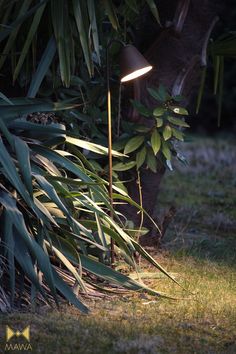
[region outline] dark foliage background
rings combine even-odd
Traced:
[[[191,126],[192,131],[197,131],[203,133],[215,133],[223,131],[227,131],[232,133],[236,133],[236,123],[235,119],[236,115],[236,86],[235,82],[236,74],[236,63],[235,59],[227,59],[226,57],[225,62],[224,89],[222,113],[221,126],[217,128],[217,97],[212,94],[213,90],[213,70],[212,65],[208,73],[205,94],[199,114],[192,119]],[[228,0],[221,3],[219,10],[219,16],[220,20],[214,32],[216,36],[229,31],[236,31],[236,5],[234,0]],[[193,98],[191,106],[192,112],[194,114],[194,106],[195,102]]]
[[[192,93],[192,98],[189,107],[191,114],[191,131],[210,134],[225,131],[235,132],[236,130],[235,116],[236,104],[235,98],[236,92],[235,80],[236,74],[236,63],[234,59],[227,59],[226,57],[225,62],[224,89],[221,126],[218,128],[217,121],[217,115],[218,107],[217,98],[213,93],[213,87],[214,75],[212,63],[209,63],[208,71],[203,99],[199,113],[196,116],[196,106],[197,88]],[[212,11],[216,9],[219,17],[219,20],[212,34],[216,38],[227,32],[236,30],[235,24],[236,22],[236,8],[234,0],[228,0],[223,2],[216,1],[212,1]],[[158,28],[154,18],[150,18],[147,7],[143,11],[143,16],[140,18],[135,30],[135,41],[137,46],[142,48],[144,53],[156,39],[162,29]],[[156,2],[158,7],[162,24],[166,24],[169,20],[173,18],[174,12],[178,1],[173,1],[173,6],[169,7],[165,1],[161,1]]]

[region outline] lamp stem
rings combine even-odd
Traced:
[[[106,50],[107,78],[107,102],[108,122],[108,149],[109,169],[109,196],[111,209],[110,210],[110,216],[112,220],[114,216],[113,211],[113,199],[112,192],[113,194],[112,184],[113,186],[112,168],[113,164],[112,163],[112,121],[111,106],[111,102],[110,81],[110,70],[109,55],[108,51],[109,49],[109,45],[108,45]],[[115,259],[114,248],[114,241],[111,237],[110,254],[110,259],[111,265],[113,268]]]

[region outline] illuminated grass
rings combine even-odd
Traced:
[[[152,250],[154,257],[176,277],[187,290],[181,289],[165,278],[145,280],[148,284],[158,290],[185,299],[176,301],[164,300],[140,294],[132,294],[98,300],[88,303],[92,309],[91,315],[86,316],[82,315],[72,307],[67,306],[58,311],[42,309],[37,314],[17,313],[6,316],[0,316],[0,352],[4,348],[5,325],[21,329],[30,323],[33,353],[59,354],[80,353],[105,353],[152,354],[163,353],[236,354],[236,253],[235,222],[236,204],[235,185],[234,143],[227,143],[221,140],[214,142],[209,139],[191,143],[187,152],[193,164],[186,169],[180,168],[174,173],[167,175],[163,187],[161,198],[163,208],[175,201],[178,211],[177,215],[164,240],[162,253]],[[154,269],[143,263],[143,271],[152,273]],[[198,150],[202,145],[210,154]],[[200,156],[206,156],[199,162]],[[217,160],[220,152],[221,158]],[[211,159],[206,158],[210,155]]]
[[[121,299],[100,300],[93,303],[93,312],[88,316],[83,316],[71,307],[65,307],[60,312],[52,311],[35,315],[23,314],[16,314],[1,318],[1,338],[3,334],[3,329],[6,324],[10,325],[14,328],[22,328],[26,325],[31,324],[32,345],[36,354],[41,352],[50,353],[130,353],[231,353],[235,353],[236,329],[236,270],[227,266],[208,261],[200,261],[187,256],[177,258],[162,256],[161,261],[168,269],[179,274],[179,278],[188,289],[197,293],[191,299],[174,301],[156,299],[152,297],[143,295],[125,296]],[[189,298],[189,294],[176,287],[175,290],[169,281],[161,279],[150,281],[157,289]]]

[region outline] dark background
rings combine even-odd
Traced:
[[[202,103],[199,114],[191,119],[191,130],[203,133],[214,133],[226,131],[235,134],[236,132],[236,58],[226,58],[225,61],[224,90],[221,123],[219,128],[217,125],[217,114],[218,110],[217,97],[213,95],[213,70],[211,65],[210,65],[207,76],[206,87]],[[223,2],[218,11],[220,19],[219,23],[213,33],[215,38],[223,33],[230,31],[236,31],[236,0],[228,0]],[[191,106],[192,113],[194,113],[194,107],[196,103],[193,99]]]
[[[218,113],[218,97],[213,95],[213,86],[214,74],[211,59],[209,57],[206,82],[202,103],[198,115],[196,115],[196,104],[198,92],[198,88],[193,92],[191,101],[188,107],[191,115],[191,131],[208,134],[213,134],[225,132],[236,133],[236,58],[226,58],[225,61],[224,88],[222,112],[220,127],[218,127],[217,117]],[[236,31],[236,0],[216,1],[212,0],[210,3],[209,12],[211,9],[218,14],[219,20],[213,31],[212,36],[215,39],[225,33],[232,31]],[[144,52],[157,37],[157,26],[154,18],[150,17],[150,13],[148,9],[140,19],[136,36],[136,46],[141,47]],[[167,2],[165,0],[155,1],[159,10],[161,21],[164,22],[169,19],[173,18],[174,12],[177,5],[177,0],[173,0],[172,6],[167,6]]]

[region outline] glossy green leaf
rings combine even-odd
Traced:
[[[152,134],[151,137],[151,145],[155,156],[159,151],[161,146],[161,139],[160,135],[157,130],[158,129],[155,129]]]
[[[147,151],[145,145],[136,155],[136,166],[138,170],[143,164],[145,162],[146,156]]]
[[[167,118],[169,122],[175,125],[182,127],[191,127],[182,119],[170,116],[167,117]]]
[[[188,112],[185,108],[181,107],[173,106],[169,106],[170,110],[171,110],[175,113],[181,115],[188,115]]]
[[[177,102],[180,102],[184,100],[184,96],[180,95],[175,95],[174,97],[173,95],[173,100]]]
[[[165,141],[171,138],[172,134],[172,128],[168,125],[167,124],[164,128],[162,135],[163,133],[163,137]]]
[[[160,102],[164,102],[165,101],[165,97],[163,97],[159,94],[158,90],[151,88],[147,88],[147,90],[151,96],[155,99]]]
[[[163,119],[161,118],[156,118],[156,124],[157,128],[159,128],[163,126]]]
[[[172,128],[172,132],[174,137],[179,140],[182,141],[184,141],[184,134],[180,131],[174,128]]]
[[[113,170],[116,171],[124,171],[128,170],[132,168],[136,165],[136,162],[134,161],[129,161],[131,162],[123,163],[117,163],[113,165]]]
[[[162,141],[162,147],[161,149],[164,156],[167,160],[171,160],[171,153],[168,143],[167,143],[164,141]]]
[[[167,111],[162,107],[157,107],[159,108],[155,108],[153,112],[153,114],[155,117],[159,117],[163,116],[163,114]]]
[[[143,105],[140,101],[134,100],[130,100],[133,106],[142,116],[149,117],[151,116],[151,112],[150,109],[149,109]]]
[[[150,131],[150,128],[146,126],[142,125],[135,125],[134,129],[136,129],[134,130],[140,133],[146,133]]]
[[[147,154],[147,163],[148,169],[149,167],[151,171],[155,173],[157,172],[157,161],[152,149],[148,149]]]
[[[136,150],[143,144],[145,137],[141,135],[137,135],[139,136],[136,136],[130,139],[125,146],[124,153],[124,154],[128,154]]]
[[[164,102],[170,99],[171,99],[171,97],[167,92],[164,86],[162,85],[161,84],[158,88],[158,89],[151,88],[147,88],[148,91],[151,96],[155,99],[160,102]]]

